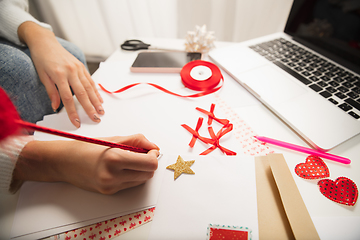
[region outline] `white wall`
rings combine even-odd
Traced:
[[[217,41],[233,41],[238,42],[283,30],[285,22],[291,6],[292,0],[60,0],[33,0],[44,21],[52,25],[56,34],[78,45],[85,53],[88,59],[94,58],[105,59],[125,40],[134,37],[138,38],[145,37],[150,38],[154,37],[167,38],[185,38],[187,31],[193,31],[196,25],[202,26],[206,24],[208,30],[214,31]]]

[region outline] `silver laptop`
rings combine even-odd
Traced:
[[[314,0],[294,0],[284,32],[271,35],[232,45],[233,46],[212,50],[209,54],[211,59],[228,73],[298,134],[312,147],[319,150],[329,150],[360,133],[360,4],[346,5],[346,1]]]

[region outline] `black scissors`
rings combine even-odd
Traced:
[[[130,51],[134,51],[142,49],[150,49],[148,48],[152,45],[148,44],[147,44],[140,40],[134,39],[130,40],[126,40],[122,45],[121,43],[121,49]]]

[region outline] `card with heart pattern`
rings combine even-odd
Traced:
[[[247,227],[232,226],[226,225],[213,224],[209,224],[208,228],[207,229],[207,240],[219,240],[228,239],[247,240],[251,240],[252,238],[251,230]]]
[[[295,171],[298,176],[305,179],[319,179],[329,177],[330,175],[329,169],[322,159],[316,156],[311,155],[306,158],[306,162],[297,164],[295,168]]]
[[[339,177],[334,181],[330,179],[324,179],[319,181],[318,184],[320,191],[323,195],[329,199],[338,203],[341,204],[352,206],[354,206],[357,200],[358,196],[358,190],[357,186],[351,179],[344,177]]]

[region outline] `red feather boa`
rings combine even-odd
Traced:
[[[19,124],[15,122],[15,120],[19,120],[21,119],[15,107],[10,99],[4,90],[0,87],[0,141],[5,138],[18,132],[20,128]]]

